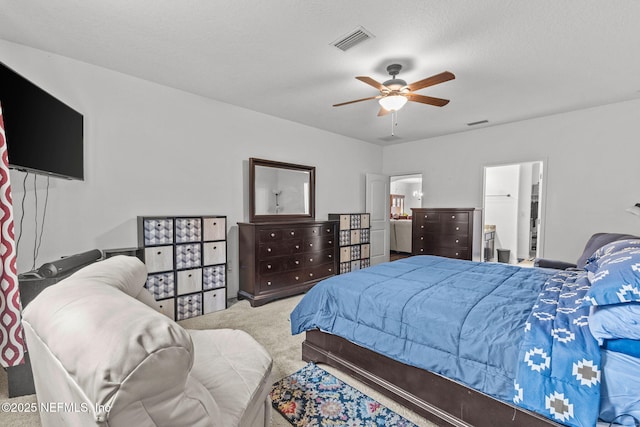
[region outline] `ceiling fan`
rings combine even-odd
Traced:
[[[397,111],[405,105],[407,101],[413,101],[431,105],[441,107],[449,103],[449,100],[421,95],[414,93],[415,91],[451,80],[455,78],[453,73],[446,71],[436,75],[429,77],[408,85],[405,81],[396,77],[399,73],[402,67],[400,64],[391,64],[386,68],[392,79],[386,81],[382,84],[369,77],[363,76],[355,77],[359,80],[379,90],[379,95],[336,104],[332,105],[336,107],[373,99],[378,99],[381,106],[378,116],[383,116],[393,111]]]

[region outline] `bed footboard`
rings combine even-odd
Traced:
[[[306,338],[302,345],[302,360],[326,364],[342,371],[365,383],[381,393],[441,426],[470,427],[485,427],[500,426],[525,427],[562,426],[539,415],[498,400],[439,375],[401,363],[359,346],[337,336],[315,330],[306,332]]]

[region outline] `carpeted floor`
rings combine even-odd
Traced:
[[[290,332],[289,315],[302,296],[296,296],[270,303],[260,307],[252,308],[247,301],[236,302],[226,310],[179,322],[183,327],[193,329],[235,328],[248,332],[268,350],[274,359],[273,376],[274,382],[304,367],[307,363],[301,360],[301,344],[304,338],[303,334],[292,336]],[[330,367],[319,365],[324,369],[406,418],[420,426],[435,426],[423,418],[369,388],[369,387]],[[28,413],[7,413],[0,410],[0,426],[23,427],[40,426],[38,414]],[[5,371],[0,368],[0,404],[7,402],[36,402],[34,395],[20,397],[9,399],[7,389],[7,379]],[[274,409],[272,427],[288,427],[291,425]]]

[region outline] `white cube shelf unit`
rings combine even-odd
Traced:
[[[328,220],[339,220],[339,251],[340,255],[339,264],[339,275],[371,266],[370,265],[370,213],[343,213],[341,214],[328,214]]]
[[[145,286],[152,294],[166,315],[175,320],[181,320],[225,309],[227,308],[226,283],[227,256],[226,237],[226,216],[206,215],[208,216],[138,216],[138,241],[148,273]]]

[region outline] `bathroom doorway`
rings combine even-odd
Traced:
[[[484,167],[483,219],[484,225],[483,260],[504,262],[514,264],[531,265],[536,257],[542,257],[543,246],[544,178],[543,161],[526,162]]]
[[[395,175],[390,177],[390,194],[389,198],[390,212],[390,260],[401,258],[411,254],[411,238],[412,234],[411,225],[412,208],[418,208],[422,207],[423,192],[422,189],[422,173],[416,174]]]

